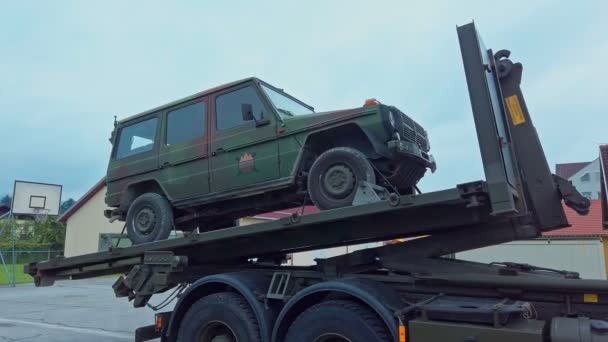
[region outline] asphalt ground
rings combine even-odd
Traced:
[[[83,280],[58,282],[52,287],[37,288],[30,284],[19,285],[13,288],[0,286],[0,342],[16,341],[79,342],[85,341],[98,342],[118,342],[133,341],[136,327],[154,324],[154,312],[148,308],[135,309],[126,298],[116,298],[111,287],[115,280],[111,278],[98,278]],[[151,305],[159,302],[165,297],[160,295],[151,298]],[[170,305],[166,311],[171,310]]]

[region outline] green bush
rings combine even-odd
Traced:
[[[38,251],[42,250],[46,251],[53,250],[63,251],[65,238],[65,226],[54,218],[49,218],[44,221],[39,222],[35,221],[20,221],[16,222],[15,233],[15,249],[20,250]],[[4,227],[3,233],[0,237],[0,249],[4,251],[10,250],[11,246],[11,236],[10,221],[6,220],[0,221],[0,228]]]

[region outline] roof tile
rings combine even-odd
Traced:
[[[568,179],[576,173],[591,163],[592,162],[579,162],[575,163],[568,163],[556,164],[556,175],[561,177],[565,179]]]
[[[271,212],[255,215],[254,218],[270,220],[275,220],[288,217],[293,213],[297,212],[298,213],[303,212],[301,213],[304,215],[320,212],[315,206],[305,206],[302,212],[302,207],[293,208]]]
[[[85,204],[98,192],[105,187],[106,183],[105,181],[105,177],[104,177],[99,181],[86,193],[58,218],[58,221],[64,224],[67,224],[67,220]]]
[[[543,236],[608,236],[608,230],[604,230],[602,224],[602,217],[601,202],[598,200],[592,200],[590,210],[588,215],[582,216],[578,214],[570,208],[564,205],[564,208],[566,215],[571,227],[565,228],[543,233]]]

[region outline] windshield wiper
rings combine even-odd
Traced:
[[[491,262],[490,265],[503,266],[503,267],[515,269],[526,272],[532,272],[536,271],[556,273],[562,275],[566,278],[576,279],[580,279],[580,274],[577,272],[563,270],[559,270],[550,268],[536,266],[524,263],[508,262]]]
[[[285,114],[290,116],[294,116],[294,114],[288,110],[283,109],[281,108],[277,108],[278,111]]]

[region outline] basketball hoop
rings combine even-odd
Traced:
[[[47,221],[50,210],[49,209],[35,208],[34,210],[33,208],[34,216],[34,220],[39,223],[42,223]]]
[[[33,219],[37,222],[45,222],[49,216],[55,217],[59,215],[59,211],[61,203],[61,199],[62,185],[21,181],[15,180],[14,184],[12,200],[9,215],[9,219],[11,235],[12,276],[8,274],[8,269],[1,250],[0,251],[0,267],[3,267],[9,280],[9,286],[14,287],[16,282],[16,237],[15,233],[16,229],[16,217]],[[4,225],[0,229],[0,234],[4,229]]]
[[[45,221],[48,216],[58,216],[61,203],[61,195],[62,189],[61,185],[21,181],[15,181],[13,195],[13,199],[11,207],[11,213],[16,216],[34,219],[37,221]]]

